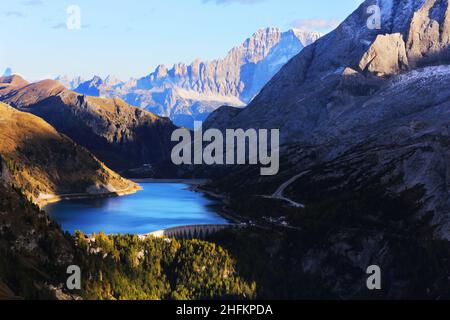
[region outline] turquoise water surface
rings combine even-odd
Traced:
[[[65,201],[48,205],[45,209],[51,217],[59,223],[65,231],[72,233],[79,230],[87,234],[103,231],[107,234],[122,234],[126,233],[137,234],[144,234],[170,227],[199,224],[227,224],[226,220],[219,215],[213,206],[216,202],[210,199],[206,198],[204,194],[191,191],[186,184],[176,183],[141,183],[142,191],[129,196],[101,199],[77,200]]]

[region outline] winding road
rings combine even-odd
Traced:
[[[302,204],[294,201],[288,198],[283,195],[286,188],[296,181],[300,178],[309,173],[310,172],[309,170],[301,173],[293,177],[281,185],[274,193],[270,198],[285,201],[287,202],[294,207],[299,208],[305,208],[305,205]]]

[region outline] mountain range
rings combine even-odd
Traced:
[[[177,125],[192,128],[194,121],[204,121],[210,113],[222,105],[245,106],[279,70],[287,62],[304,48],[321,37],[321,33],[304,31],[294,29],[284,32],[277,28],[268,28],[259,30],[239,46],[232,49],[226,57],[208,62],[197,60],[188,65],[181,63],[177,63],[170,69],[163,65],[159,65],[155,71],[144,77],[127,81],[122,81],[112,76],[103,79],[97,76],[84,82],[78,77],[74,79],[60,77],[56,78],[69,88],[81,94],[111,98],[120,97],[129,104],[140,107],[161,116],[169,117]]]
[[[129,105],[119,99],[108,99],[82,95],[66,89],[60,82],[53,80],[46,80],[35,83],[29,83],[19,76],[0,77],[0,101],[10,105],[20,110],[31,113],[43,119],[53,126],[61,133],[65,134],[77,143],[87,148],[98,158],[112,168],[119,171],[144,167],[151,168],[151,166],[169,157],[171,148],[171,134],[175,127],[169,119],[159,117],[147,111]]]

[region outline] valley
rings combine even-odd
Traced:
[[[284,32],[277,28],[261,29],[222,58],[206,62],[198,60],[189,65],[178,63],[171,69],[161,65],[147,76],[125,82],[112,76],[84,81],[79,77],[29,82],[9,69],[0,80],[0,253],[0,298],[137,300],[256,299],[318,299],[357,300],[450,299],[450,213],[450,89],[450,6],[447,0],[365,0],[333,30],[326,34],[294,29]],[[64,286],[66,266],[74,264],[83,269],[82,288],[74,292]],[[367,288],[367,267],[376,265],[382,272],[382,291]],[[367,28],[368,6],[380,6],[380,29]],[[263,158],[250,151],[265,151],[267,165],[274,165],[273,174],[265,174],[256,160]],[[203,127],[209,136],[187,130],[197,120],[204,120]],[[273,133],[271,141],[257,141],[257,132]],[[230,145],[225,133],[234,133]],[[236,132],[243,133],[235,145]]]

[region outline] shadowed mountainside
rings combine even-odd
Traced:
[[[29,112],[40,117],[52,125],[60,132],[66,135],[95,154],[99,159],[115,170],[124,170],[144,166],[148,167],[167,160],[170,155],[171,145],[170,137],[175,127],[168,119],[159,117],[149,112],[129,105],[119,99],[106,99],[78,94],[65,89],[59,82],[52,80],[47,80],[32,84],[27,84],[18,76],[0,79],[0,100],[13,106],[20,110]]]
[[[306,48],[294,58],[268,83],[257,97],[244,109],[224,107],[213,113],[204,126],[208,128],[279,128],[282,142],[280,174],[273,177],[260,177],[258,167],[244,167],[206,171],[218,177],[209,187],[217,192],[227,192],[231,199],[231,206],[244,216],[262,222],[283,220],[291,227],[298,228],[297,235],[278,248],[282,258],[292,261],[296,271],[321,280],[338,297],[358,297],[367,295],[364,279],[366,267],[375,263],[384,271],[382,298],[424,297],[433,298],[448,296],[448,270],[445,266],[450,253],[450,168],[448,159],[450,155],[450,89],[450,71],[448,49],[450,42],[450,9],[448,1],[432,0],[367,0],[335,30]],[[367,29],[368,7],[375,4],[381,7],[382,26],[380,30]],[[289,202],[269,197],[282,185],[297,176],[284,191],[285,198],[305,205],[304,209],[289,207]],[[283,252],[288,245],[293,255]]]
[[[450,78],[447,47],[450,43],[449,5],[446,1],[426,0],[415,0],[379,1],[367,0],[335,30],[315,42],[290,61],[269,83],[247,108],[239,110],[224,107],[211,116],[204,126],[223,128],[280,128],[282,143],[297,145],[298,155],[289,161],[288,154],[282,154],[290,164],[283,169],[294,174],[351,154],[356,158],[366,157],[370,154],[378,160],[370,168],[374,175],[383,177],[383,182],[396,181],[386,184],[389,191],[396,193],[419,186],[424,187],[422,215],[433,211],[433,223],[439,226],[440,234],[450,239],[450,217],[448,213],[450,209],[448,174],[448,109],[450,93],[446,85]],[[367,28],[367,7],[378,3],[382,12],[382,27],[379,31]],[[357,172],[361,162],[341,163],[350,167],[352,172]],[[305,149],[314,149],[314,157],[299,158]],[[371,184],[362,177],[354,188]],[[387,166],[392,161],[396,162],[395,167]],[[362,145],[366,154],[361,155]]]
[[[138,186],[132,182],[124,179],[101,163],[88,151],[57,131],[42,119],[28,113],[19,111],[0,102],[0,155],[2,159],[2,179],[11,184],[16,186],[29,198],[34,202],[41,204],[52,200],[54,195],[79,194],[89,194],[94,195],[122,193],[131,193],[138,190]]]
[[[57,225],[49,219],[47,215],[29,202],[18,189],[12,188],[3,178],[4,170],[0,179],[0,299],[54,299],[58,289],[65,281],[65,270],[73,261],[73,249],[71,239],[66,237]],[[59,290],[59,298],[70,298],[63,294]]]

